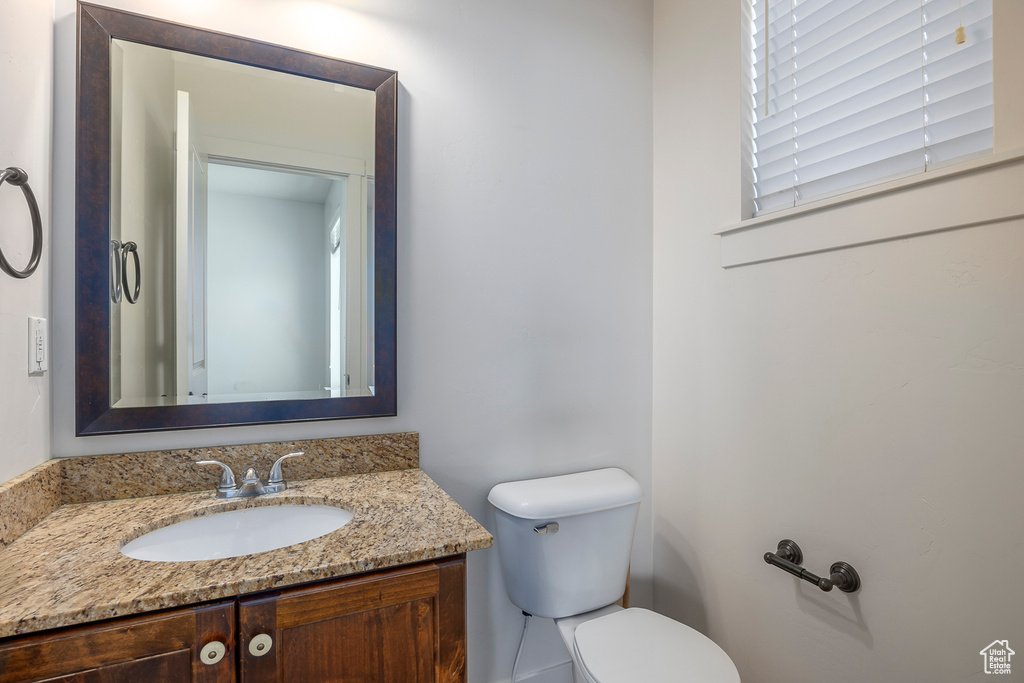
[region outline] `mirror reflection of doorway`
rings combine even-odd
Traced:
[[[331,397],[369,394],[370,377],[365,368],[366,317],[347,314],[365,308],[366,228],[364,223],[366,180],[358,176],[339,176],[310,171],[279,168],[211,157],[208,162],[206,297],[208,343],[207,350],[207,383],[210,400],[251,400],[269,394],[302,397]]]
[[[112,296],[109,305],[109,406],[119,408],[234,402],[374,396],[374,235],[374,188],[378,91],[124,40],[110,38],[110,240],[136,243],[141,265],[141,300],[124,304]],[[265,191],[266,205],[230,219],[226,234],[215,220]],[[253,175],[234,181],[209,177],[227,169]],[[260,242],[255,235],[270,233],[270,224],[280,230]],[[307,207],[305,211],[284,210],[287,202]],[[287,272],[302,276],[297,283],[283,281]],[[285,303],[288,291],[297,297]]]

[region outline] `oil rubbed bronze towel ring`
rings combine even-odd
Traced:
[[[33,274],[39,263],[42,251],[43,234],[40,214],[36,200],[28,182],[28,174],[23,170],[16,167],[9,167],[0,172],[0,186],[5,181],[15,186],[20,186],[28,204],[32,222],[33,239],[32,250],[28,265],[20,271],[13,267],[0,249],[0,268],[10,276],[20,279],[26,278]]]

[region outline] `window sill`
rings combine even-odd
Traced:
[[[726,268],[824,252],[851,246],[878,242],[1024,217],[1024,149],[1014,149],[817,201],[739,222],[715,232],[722,238],[722,266]]]

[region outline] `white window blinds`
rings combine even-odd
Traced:
[[[750,18],[752,60],[751,79],[753,178],[755,216],[911,174],[992,151],[992,0],[752,0]],[[967,41],[957,46],[954,35],[962,24]],[[766,48],[765,9],[769,14]]]

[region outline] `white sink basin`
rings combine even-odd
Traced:
[[[352,513],[336,507],[300,505],[275,505],[235,510],[187,520],[152,531],[126,544],[121,550],[122,554],[135,559],[150,561],[177,562],[209,560],[236,557],[269,551],[314,539],[341,528],[353,518]]]

